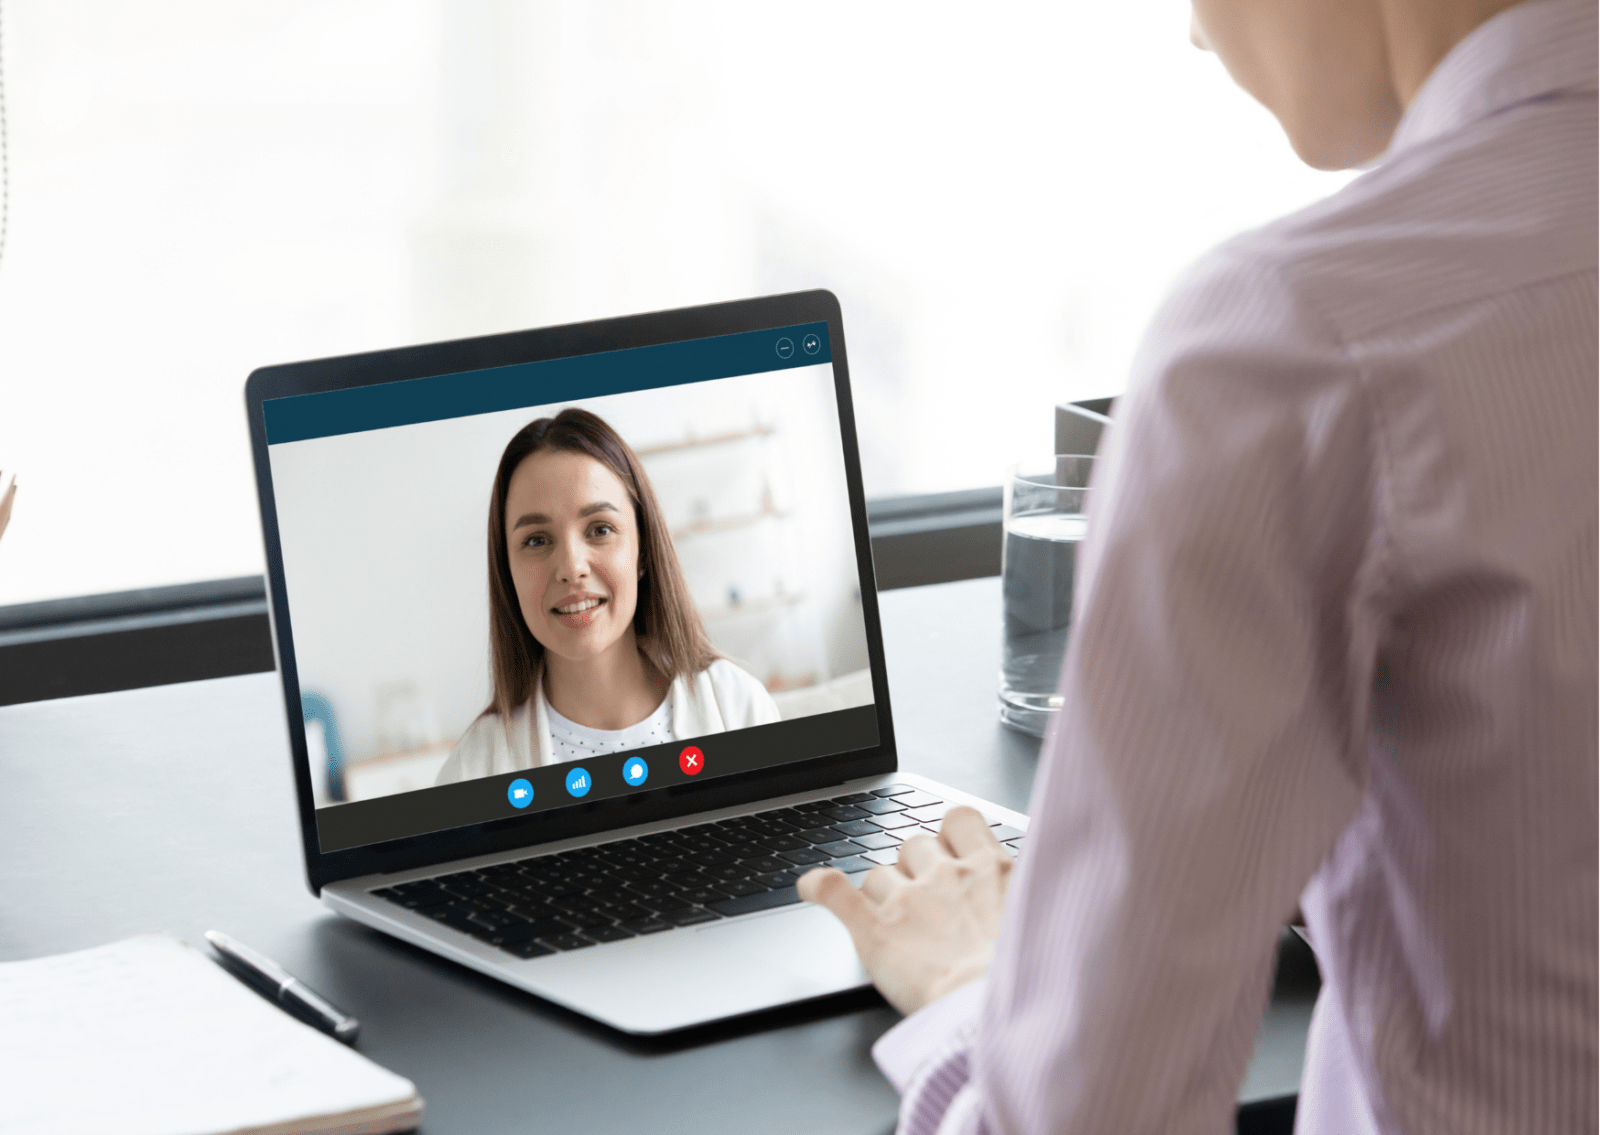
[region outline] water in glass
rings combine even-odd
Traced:
[[[1020,464],[1007,487],[1002,575],[1003,597],[1003,645],[999,692],[1002,721],[1016,728],[1041,737],[1060,702],[1057,689],[1070,629],[1078,545],[1087,529],[1087,478],[1092,459],[1085,457],[1061,457],[1032,469]]]

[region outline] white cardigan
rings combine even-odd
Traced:
[[[757,679],[730,661],[720,659],[692,677],[674,679],[669,692],[673,737],[681,740],[779,721],[782,716],[771,696]],[[473,722],[443,765],[434,782],[441,785],[555,763],[542,680],[535,683],[531,715],[526,704],[513,711],[508,739],[499,714],[487,711]]]

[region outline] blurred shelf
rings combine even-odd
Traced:
[[[347,761],[345,767],[350,770],[365,770],[381,767],[387,764],[402,763],[439,754],[447,755],[456,746],[457,741],[441,741],[403,750],[392,750]]]
[[[769,436],[776,432],[775,427],[764,425],[758,425],[748,429],[711,435],[703,438],[690,437],[681,441],[661,443],[636,449],[636,454],[642,458],[669,453],[710,447],[734,442],[742,440]]]
[[[777,694],[793,692],[799,690],[814,690],[818,684],[816,673],[808,673],[790,677],[779,672],[766,680],[765,685],[769,693]]]
[[[779,520],[788,519],[790,514],[785,511],[774,509],[764,509],[757,512],[720,518],[697,521],[671,531],[672,538],[676,541],[713,533],[735,530],[757,524],[764,520],[773,519]]]

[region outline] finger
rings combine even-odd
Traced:
[[[929,872],[942,859],[948,858],[948,853],[937,838],[925,834],[910,839],[901,845],[897,866],[901,873],[911,878],[916,878]]]
[[[819,868],[809,872],[800,879],[797,886],[800,896],[804,901],[825,907],[835,915],[858,942],[869,929],[876,917],[869,904],[857,891],[843,872],[832,868]]]
[[[999,845],[990,828],[987,819],[974,808],[962,805],[951,809],[944,818],[940,831],[940,839],[952,854],[961,857],[991,852]]]
[[[859,891],[873,904],[880,904],[887,900],[898,887],[905,885],[906,879],[895,866],[881,865],[867,872]]]

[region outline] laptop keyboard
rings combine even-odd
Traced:
[[[912,785],[896,785],[709,823],[395,885],[370,892],[525,959],[797,903],[796,880],[814,867],[831,866],[851,874],[896,861],[899,844],[914,835],[935,832],[950,804]],[[1015,853],[1025,833],[991,820],[996,837]]]

